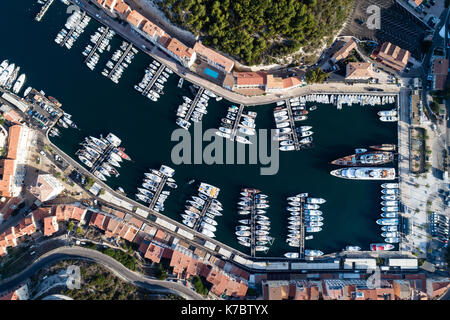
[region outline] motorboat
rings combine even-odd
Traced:
[[[398,189],[382,189],[381,193],[382,192],[385,195],[398,195],[399,192]]]
[[[394,168],[388,168],[366,167],[350,167],[348,168],[339,169],[331,171],[330,174],[337,177],[348,179],[363,180],[392,180],[396,179],[396,172]]]
[[[392,201],[388,200],[390,201],[382,201],[381,204],[383,206],[398,206],[399,202],[397,201]]]
[[[396,225],[392,225],[390,226],[385,226],[381,227],[381,230],[385,232],[394,232],[398,231],[398,226]]]
[[[398,238],[399,236],[399,232],[393,231],[395,232],[384,232],[380,235],[385,238],[389,238],[393,237],[394,238]]]
[[[384,183],[380,186],[382,186],[382,188],[387,189],[395,189],[399,188],[399,184],[397,183]]]
[[[387,237],[386,239],[385,237],[385,242],[389,244],[394,243],[398,243],[400,242],[400,238],[396,237]]]
[[[349,251],[352,252],[356,251],[360,251],[362,249],[358,246],[346,246],[345,251]]]
[[[398,213],[396,212],[383,212],[381,215],[382,218],[398,218]]]
[[[390,244],[378,243],[373,243],[375,244],[370,244],[370,250],[373,251],[386,251],[390,250],[394,248],[394,246]]]
[[[305,249],[305,255],[308,256],[314,256],[312,257],[322,256],[324,253],[322,251],[318,250],[313,250]]]
[[[376,222],[377,224],[385,226],[391,226],[398,225],[399,221],[398,218],[381,218],[383,219],[378,219]]]
[[[382,211],[385,212],[398,212],[399,210],[399,208],[397,207],[382,207]]]
[[[307,203],[316,204],[322,204],[326,202],[326,200],[322,198],[314,198],[310,197],[308,198],[307,199]]]

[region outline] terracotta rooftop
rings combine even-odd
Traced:
[[[22,126],[18,125],[14,125],[9,128],[8,143],[8,149],[7,158],[16,160],[17,158],[18,145]]]
[[[400,71],[404,69],[410,57],[410,52],[395,45],[389,42],[384,42],[381,46],[379,50],[378,55],[383,61],[382,62],[391,67],[395,69]]]
[[[361,62],[349,62],[346,67],[346,78],[349,79],[367,79],[372,77],[373,76],[372,69],[373,71],[372,64],[369,62],[363,63]]]
[[[190,59],[195,51],[193,49],[188,47],[181,42],[175,38],[170,38],[170,39],[166,44],[166,48],[177,56],[181,58],[182,59]]]
[[[241,86],[264,86],[266,83],[266,73],[264,72],[234,72],[234,76],[236,77],[236,85]]]
[[[45,218],[44,219],[44,236],[50,236],[57,232],[58,230],[58,225],[57,221],[56,216],[50,216]]]
[[[126,19],[128,22],[137,28],[139,28],[139,27],[144,20],[146,20],[144,16],[137,11],[136,10],[132,10],[128,15]]]
[[[234,64],[233,60],[228,58],[214,50],[209,48],[205,46],[199,42],[196,42],[193,49],[197,54],[212,62],[214,64],[216,64],[222,67],[226,72],[230,72],[233,68]]]

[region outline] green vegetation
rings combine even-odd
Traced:
[[[435,113],[437,115],[439,114],[440,110],[439,104],[435,101],[433,101],[430,103],[430,107],[434,114]]]
[[[198,293],[206,296],[208,293],[209,292],[202,280],[199,276],[194,276],[192,280],[192,282],[195,288]]]
[[[329,74],[321,70],[321,68],[318,68],[314,69],[309,69],[306,74],[306,77],[307,83],[323,83],[327,78]]]
[[[95,181],[92,177],[88,176],[86,176],[86,181],[85,188],[88,190],[92,187],[95,182]]]
[[[173,23],[202,37],[203,43],[233,56],[243,63],[252,65],[267,62],[274,57],[278,58],[296,52],[301,48],[306,52],[310,52],[319,47],[323,39],[331,37],[338,31],[347,17],[354,0],[336,0],[332,1],[322,0],[223,0],[166,0],[158,2],[160,8]]]
[[[78,234],[76,235],[80,235],[82,233],[83,229],[79,226],[78,226],[75,232]]]
[[[156,271],[155,272],[155,276],[160,280],[166,280],[167,276],[167,269],[166,271],[162,263],[159,263]]]
[[[137,271],[137,262],[135,258],[128,254],[120,250],[115,250],[111,248],[108,248],[100,251],[103,253],[113,258],[122,264],[129,269],[133,271]]]
[[[74,224],[71,220],[68,224],[67,229],[68,231],[72,231],[74,227]]]

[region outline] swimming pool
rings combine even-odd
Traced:
[[[217,79],[218,75],[218,73],[217,72],[212,70],[208,68],[205,68],[204,73],[209,76],[215,78],[213,79]]]

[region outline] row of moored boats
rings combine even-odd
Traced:
[[[15,94],[19,94],[26,80],[26,74],[19,74],[20,70],[20,66],[17,66],[13,63],[9,63],[9,60],[4,60],[0,65],[0,86],[8,90],[12,90]]]
[[[86,137],[84,142],[80,144],[84,146],[76,152],[76,154],[81,162],[93,171],[93,174],[102,181],[106,181],[107,177],[116,176],[120,176],[116,168],[121,167],[120,163],[124,160],[131,160],[131,158],[125,153],[123,148],[119,147],[122,141],[118,137],[110,133],[105,138],[102,137],[98,138],[92,136]]]
[[[257,116],[257,112],[251,111],[240,111],[240,108],[235,105],[233,105],[227,109],[227,115],[221,119],[221,125],[215,133],[217,135],[233,141],[233,140],[243,144],[252,144],[252,142],[244,136],[254,136],[256,133],[256,127],[255,120]],[[236,125],[236,122],[240,122]]]
[[[62,28],[58,33],[54,41],[59,45],[64,46],[68,49],[71,49],[76,40],[77,40],[84,31],[91,19],[89,16],[79,10],[74,10],[73,14],[69,16],[65,24],[65,28]]]
[[[135,90],[136,90],[151,100],[155,102],[164,94],[163,90],[164,86],[168,79],[170,75],[174,72],[165,66],[156,79],[155,78],[161,65],[157,60],[153,60],[150,64],[145,70],[144,76],[140,83],[134,86]]]
[[[386,244],[392,244],[399,243],[400,239],[398,227],[399,223],[399,187],[398,183],[383,183],[382,186],[382,197],[381,195],[382,203],[381,201],[382,208],[381,219],[377,219],[377,224],[382,226],[381,229],[383,231],[380,236],[384,237]]]
[[[167,198],[170,194],[170,191],[162,189],[167,186],[173,189],[177,188],[176,182],[173,178],[175,170],[167,166],[162,165],[159,170],[154,169],[150,169],[150,172],[144,172],[145,177],[141,187],[138,188],[138,192],[136,195],[136,199],[150,205],[150,209],[160,212],[164,211],[164,203]]]
[[[235,234],[240,245],[247,247],[251,247],[255,252],[267,252],[274,239],[270,235],[270,221],[266,214],[266,210],[269,206],[268,196],[260,192],[260,190],[252,188],[243,188],[240,193],[240,198],[238,204],[238,214],[241,216],[245,216],[246,219],[239,220],[239,224],[236,228]]]
[[[177,125],[186,130],[188,130],[191,125],[191,121],[196,123],[202,121],[203,116],[207,114],[207,110],[209,99],[216,96],[215,94],[205,89],[191,87],[195,90],[200,90],[196,92],[196,98],[192,99],[186,96],[183,96],[183,104],[179,105],[176,114],[178,118],[176,120]],[[197,95],[201,95],[198,98]]]
[[[216,218],[222,215],[223,208],[221,202],[217,199],[220,189],[207,183],[202,182],[198,189],[198,193],[196,196],[192,196],[191,199],[187,200],[184,212],[181,215],[183,224],[211,238],[215,238],[215,233],[217,229],[217,225]]]

